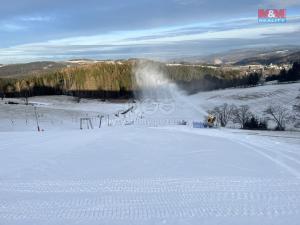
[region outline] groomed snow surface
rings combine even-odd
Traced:
[[[117,224],[139,225],[146,224],[195,225],[240,224],[276,224],[300,224],[300,137],[299,132],[242,131],[237,129],[195,129],[190,126],[172,125],[173,121],[183,119],[196,121],[198,109],[219,104],[224,99],[239,104],[252,104],[259,108],[252,97],[241,101],[231,96],[252,96],[255,92],[257,103],[266,106],[268,101],[280,101],[280,93],[285,97],[281,103],[287,106],[299,94],[300,84],[290,85],[274,85],[245,89],[237,89],[203,93],[181,99],[175,106],[169,104],[146,106],[139,104],[127,115],[114,116],[115,112],[120,112],[134,103],[106,103],[94,100],[83,100],[79,104],[69,97],[59,96],[31,98],[30,102],[35,103],[43,132],[37,132],[33,106],[0,104],[0,224],[7,225],[61,225],[78,224],[82,225]],[[79,120],[82,117],[91,117],[95,129],[79,129]],[[98,115],[110,115],[111,125],[104,119],[99,130]]]

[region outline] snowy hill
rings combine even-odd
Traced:
[[[174,121],[187,120],[202,120],[206,110],[223,103],[247,104],[258,113],[267,105],[274,102],[290,107],[299,93],[300,83],[283,85],[273,85],[242,89],[231,89],[201,93],[191,96],[174,93],[172,102],[145,99],[141,102],[113,103],[83,99],[78,103],[78,99],[65,96],[49,96],[29,98],[29,105],[24,105],[24,99],[5,99],[0,102],[0,224],[11,225],[43,224],[52,225],[78,224],[82,225],[105,224],[135,225],[149,224],[192,224],[227,224],[250,225],[254,224],[275,225],[298,224],[300,217],[300,132],[247,131],[236,129],[195,129],[190,126],[176,125]],[[79,129],[79,121],[82,117],[91,118],[94,126],[94,130]],[[39,125],[45,131],[37,133],[34,106],[37,110]],[[104,116],[100,129],[98,128],[100,115]],[[4,104],[10,101],[18,104]]]
[[[81,99],[79,104],[76,98],[65,96],[53,96],[35,97],[29,98],[29,103],[34,104],[37,108],[38,113],[41,126],[46,130],[61,129],[78,129],[80,117],[91,117],[97,125],[98,117],[102,115],[105,116],[104,120],[108,119],[114,121],[132,121],[141,118],[154,121],[170,119],[174,121],[186,120],[190,121],[194,120],[198,121],[202,121],[207,111],[212,109],[216,106],[221,105],[225,103],[239,105],[249,105],[250,109],[259,116],[263,116],[263,111],[270,105],[274,105],[278,104],[287,108],[294,114],[293,107],[295,104],[299,104],[300,88],[300,83],[294,83],[292,84],[270,85],[261,86],[250,88],[236,88],[206,92],[202,92],[191,96],[186,96],[179,91],[171,87],[167,94],[172,93],[167,100],[158,101],[148,98],[140,102],[133,103],[132,100],[122,103],[112,103],[95,100]],[[11,99],[1,100],[0,101],[0,118],[1,122],[0,127],[0,131],[23,130],[35,130],[36,124],[33,105],[28,106],[24,105],[24,99],[12,99],[10,101],[22,103],[18,105],[14,105],[4,104]],[[131,107],[132,105],[136,109],[123,116],[117,117],[114,115]]]
[[[293,109],[294,105],[300,105],[300,83],[291,83],[293,84],[267,85],[250,88],[234,88],[230,89],[220,90],[209,92],[204,92],[191,96],[191,101],[197,103],[206,110],[212,109],[214,107],[225,103],[238,105],[248,105],[251,111],[255,113],[259,116],[263,116],[263,112],[269,105],[279,105],[289,109],[291,114],[297,114]]]

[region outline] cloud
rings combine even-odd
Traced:
[[[177,42],[188,41],[210,40],[217,39],[231,39],[235,38],[244,39],[256,39],[277,34],[283,34],[292,33],[300,30],[300,24],[296,23],[292,24],[276,24],[265,26],[256,24],[256,26],[221,30],[216,29],[207,31],[201,31],[201,26],[192,33],[187,33],[181,29],[185,29],[185,26],[177,28],[154,29],[135,31],[127,31],[112,33],[104,35],[81,36],[48,41],[42,45],[109,45],[113,46],[130,45],[138,45],[165,44]]]
[[[48,22],[53,21],[54,18],[49,16],[24,16],[19,18],[20,21],[31,22]]]
[[[25,26],[12,23],[8,23],[4,22],[2,23],[0,23],[0,31],[5,32],[14,32],[24,30],[28,28]]]
[[[76,1],[70,0],[26,0],[22,1],[16,0],[11,0],[0,6],[0,62],[8,59],[19,58],[34,58],[47,57],[60,59],[64,57],[72,57],[72,55],[80,55],[93,57],[120,56],[153,55],[157,54],[164,55],[199,54],[219,51],[237,46],[241,48],[249,45],[264,44],[269,45],[271,39],[276,44],[284,44],[300,36],[298,32],[300,20],[295,17],[300,15],[297,7],[298,0],[288,0],[282,1],[268,0],[221,0],[217,1],[201,0],[132,0],[128,1],[110,0],[105,1],[93,0],[80,0]],[[284,24],[257,24],[257,8],[262,7],[279,7],[278,3],[293,7],[288,10],[288,22]]]
[[[133,0],[127,1],[111,0],[107,1],[89,0],[80,0],[76,1],[66,0],[26,0],[22,1],[16,0],[11,0],[0,6],[0,21],[13,21],[17,18],[22,18],[24,22],[29,22],[50,20],[54,14],[56,19],[50,23],[42,30],[34,29],[36,25],[31,24],[32,30],[32,34],[25,34],[34,37],[39,35],[41,39],[47,40],[63,36],[86,35],[101,33],[107,33],[115,31],[148,29],[166,26],[174,26],[192,23],[212,21],[232,18],[237,17],[246,12],[247,16],[251,15],[251,11],[257,13],[257,8],[255,5],[261,0],[245,0],[241,1],[237,0],[228,1],[222,0],[216,2],[205,0]],[[12,43],[21,42],[24,35],[20,33],[20,35],[10,37]]]
[[[47,41],[20,45],[0,49],[0,61],[9,60],[15,56],[21,58],[37,58],[46,57],[59,59],[76,57],[81,56],[93,58],[102,57],[111,57],[115,58],[145,56],[155,56],[174,57],[177,55],[194,55],[214,52],[236,47],[245,47],[265,44],[265,46],[272,44],[286,44],[290,41],[299,38],[300,32],[300,25],[298,17],[293,17],[289,23],[283,24],[261,24],[253,23],[256,18],[248,18],[224,21],[221,23],[201,23],[170,27],[164,27],[153,29],[120,31],[103,34],[84,36],[78,36],[67,38],[55,39]],[[229,23],[225,30],[223,23]],[[248,22],[249,26],[244,26]],[[211,29],[207,30],[208,27],[212,27]]]

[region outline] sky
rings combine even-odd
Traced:
[[[291,45],[300,45],[300,0],[221,0],[217,1],[207,0],[71,0],[0,0],[0,64],[24,62],[43,60],[65,60],[77,58],[106,59],[124,59],[136,57],[169,59],[192,56],[200,56],[227,51],[232,49],[257,48]],[[268,9],[283,8],[287,10],[287,23],[266,24],[258,23],[257,12],[259,8]]]

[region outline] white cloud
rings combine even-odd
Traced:
[[[53,20],[53,17],[47,16],[22,16],[24,17],[20,17],[19,20],[27,22],[49,22]]]
[[[174,36],[169,36],[154,38],[150,38],[146,39],[142,38],[150,34],[152,35],[159,34],[161,37],[161,33],[167,33],[169,29],[157,31],[153,30],[146,30],[138,32],[126,32],[113,34],[103,35],[85,36],[62,39],[56,40],[51,40],[43,45],[111,45],[116,46],[120,45],[155,44],[166,44],[172,42],[193,41],[202,40],[225,39],[231,39],[235,38],[242,39],[256,39],[261,38],[267,35],[280,34],[285,34],[300,31],[300,24],[275,24],[267,26],[259,25],[253,27],[238,29],[230,29],[222,31],[209,31],[200,33],[192,34],[181,34]],[[135,40],[126,40],[131,38],[135,38]],[[142,40],[138,40],[139,37]]]
[[[9,32],[13,32],[27,29],[27,27],[22,25],[19,25],[14,23],[10,23],[2,22],[4,23],[0,23],[0,31]]]
[[[22,17],[18,17],[13,19],[9,21],[4,21],[0,22],[0,31],[7,32],[12,32],[24,30],[30,28],[30,25],[25,22],[49,22],[53,20],[54,19],[53,17],[45,16],[24,16]]]
[[[44,42],[19,45],[8,48],[0,49],[0,61],[10,58],[16,57],[17,58],[38,56],[36,57],[47,56],[55,56],[58,58],[66,54],[81,53],[83,54],[89,51],[103,51],[107,52],[120,50],[124,47],[148,46],[165,45],[172,43],[186,43],[196,41],[226,40],[239,39],[247,39],[258,40],[269,36],[280,35],[287,35],[300,31],[300,24],[296,17],[294,23],[276,24],[258,24],[250,26],[243,25],[241,29],[235,28],[224,30],[209,30],[209,25],[205,23],[204,27],[208,29],[206,32],[199,32],[188,34],[181,31],[188,27],[196,27],[203,28],[202,24],[190,24],[186,26],[162,28],[145,30],[131,31],[115,32],[107,34],[73,37],[61,39],[51,40]],[[230,20],[230,24],[235,22]],[[213,23],[210,27],[214,27]]]

